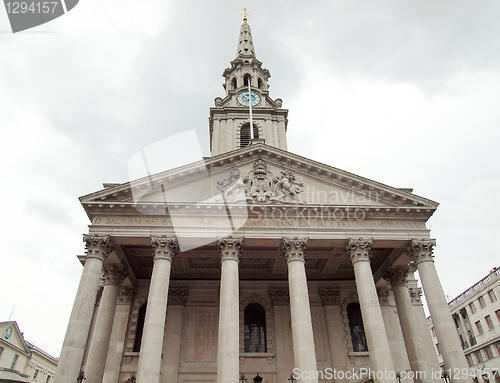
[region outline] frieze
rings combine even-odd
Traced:
[[[328,228],[351,229],[393,229],[416,230],[426,230],[425,222],[405,222],[399,221],[395,222],[385,221],[363,220],[336,220],[314,219],[257,219],[251,218],[244,220],[233,219],[232,221],[228,219],[224,219],[182,218],[175,221],[175,226],[188,227],[264,227],[297,228]],[[169,218],[141,217],[95,217],[92,222],[93,225],[112,226],[152,226],[173,227],[173,221]]]

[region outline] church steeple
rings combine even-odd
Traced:
[[[210,108],[210,134],[212,155],[216,155],[248,146],[253,142],[260,142],[286,150],[286,131],[288,110],[281,109],[282,100],[278,98],[274,100],[270,98],[268,80],[271,76],[269,71],[262,67],[262,63],[256,58],[254,45],[250,27],[247,21],[246,9],[240,31],[236,58],[230,63],[232,67],[224,69],[223,76],[225,80],[223,86],[226,91],[226,97],[215,97],[215,108]],[[253,135],[251,134],[250,119],[250,102],[253,114]],[[256,140],[251,140],[252,135]]]
[[[237,53],[236,57],[255,57],[255,50],[253,45],[253,41],[250,27],[246,20],[246,16],[240,29],[240,33],[238,46]]]

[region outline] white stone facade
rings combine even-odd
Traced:
[[[0,322],[0,382],[23,382],[52,383],[57,366],[58,360],[31,343],[24,340],[24,336],[20,331],[15,321]]]
[[[500,268],[494,268],[486,277],[449,302],[449,309],[452,315],[469,367],[469,374],[477,382],[487,383],[500,382]],[[439,343],[435,333],[432,317],[428,317],[428,323],[440,364],[444,365]]]
[[[81,257],[84,268],[61,354],[56,383],[72,383],[83,372],[87,383],[136,381],[140,383],[203,382],[234,383],[245,380],[281,383],[294,379],[300,382],[394,382],[398,371],[406,382],[433,382],[432,369],[440,370],[428,330],[413,272],[418,268],[425,289],[435,294],[428,304],[436,317],[447,363],[457,368],[467,367],[450,314],[442,309],[447,305],[432,259],[434,243],[425,224],[437,207],[437,203],[403,190],[384,185],[288,152],[286,144],[287,110],[281,109],[281,100],[269,98],[268,83],[269,73],[256,58],[250,29],[246,22],[241,26],[237,57],[224,72],[226,97],[215,99],[215,107],[210,109],[211,158],[120,185],[107,185],[104,190],[79,198],[90,219],[89,233],[84,235],[87,254]],[[427,377],[407,378],[421,369]]]

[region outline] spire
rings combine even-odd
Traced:
[[[237,57],[255,57],[255,51],[252,38],[251,31],[250,27],[247,22],[247,16],[251,16],[246,13],[246,8],[243,13],[244,13],[243,24],[241,25],[237,53]]]

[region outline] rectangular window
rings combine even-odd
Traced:
[[[10,368],[13,369],[15,368],[17,361],[17,360],[19,356],[18,354],[15,354]]]
[[[435,337],[436,337],[436,335],[434,327],[431,328],[432,336]],[[499,311],[500,313],[500,310]]]
[[[469,354],[467,355],[466,356],[466,357],[469,367],[472,367],[473,365],[473,360],[471,355]]]
[[[493,353],[490,346],[486,346],[488,347],[485,347],[485,351],[486,353],[487,359],[492,359],[493,357]]]
[[[497,298],[494,291],[493,290],[489,290],[491,291],[488,291],[489,299],[490,297],[491,302],[494,302],[498,299]]]
[[[475,324],[478,331],[478,334],[481,335],[484,333],[482,326],[480,321],[476,321]]]
[[[472,313],[473,314],[477,312],[476,306],[475,306],[474,302],[471,302],[469,305],[470,309]]]
[[[37,370],[36,368],[33,376],[33,379],[36,380],[39,372],[38,368]]]
[[[489,330],[493,330],[494,327],[493,322],[490,316],[491,315],[487,315],[485,318]]]
[[[486,302],[483,296],[479,296],[478,299],[480,305],[482,309],[486,307]]]
[[[48,375],[45,383],[49,383],[51,378],[51,377],[52,376]]]
[[[498,321],[500,322],[500,309],[495,311]]]
[[[475,354],[478,361],[478,363],[482,363],[483,362],[483,358],[480,350],[475,353]]]

